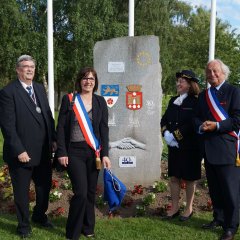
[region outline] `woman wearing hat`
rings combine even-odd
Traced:
[[[192,208],[196,183],[194,181],[201,178],[201,157],[199,149],[198,150],[197,136],[194,132],[192,121],[193,113],[197,103],[197,96],[200,92],[198,84],[198,80],[195,75],[191,70],[184,70],[176,73],[176,86],[178,95],[170,99],[167,109],[161,120],[161,126],[162,134],[168,146],[168,174],[170,178],[170,185],[172,205],[171,209],[166,214],[165,219],[172,219],[179,216],[179,221],[187,221],[193,214],[193,208]],[[186,184],[186,207],[183,213],[180,216],[179,206],[179,198],[181,187],[181,182],[183,179]]]

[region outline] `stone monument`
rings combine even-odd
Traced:
[[[160,179],[161,172],[160,168],[162,145],[160,130],[160,124],[162,100],[161,77],[161,66],[159,60],[159,41],[157,36],[140,36],[138,37],[124,37],[101,41],[96,43],[94,49],[94,67],[98,73],[99,81],[99,94],[105,98],[109,109],[110,149],[109,156],[112,163],[112,169],[116,176],[124,182],[128,186],[132,186],[136,184],[149,185]]]

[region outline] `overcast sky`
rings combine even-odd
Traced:
[[[227,21],[232,27],[234,29],[236,28],[238,33],[240,33],[240,0],[216,0],[216,4],[217,14],[218,18],[222,19],[223,21]],[[211,7],[211,0],[180,0],[182,1],[190,3],[193,6],[198,6],[200,5],[206,8],[206,9],[210,9]]]

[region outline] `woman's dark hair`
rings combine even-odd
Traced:
[[[94,68],[90,67],[86,67],[82,69],[81,69],[77,75],[76,81],[75,84],[75,90],[80,93],[82,92],[81,84],[80,83],[83,78],[88,77],[88,76],[91,72],[92,74],[95,79],[95,85],[93,89],[93,92],[96,92],[98,88],[98,79],[97,74]]]
[[[195,82],[188,79],[184,78],[189,83],[190,87],[188,93],[188,95],[194,96],[198,96],[200,92],[200,89],[198,83]]]

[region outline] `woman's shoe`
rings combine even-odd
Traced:
[[[169,216],[169,215],[162,216],[162,219],[166,220],[170,220],[175,218],[179,216],[180,212],[181,211],[178,211],[172,215]]]
[[[183,221],[182,222],[189,220],[192,216],[193,214],[193,210],[190,215],[186,217],[185,216],[181,216],[179,217],[179,221]]]

